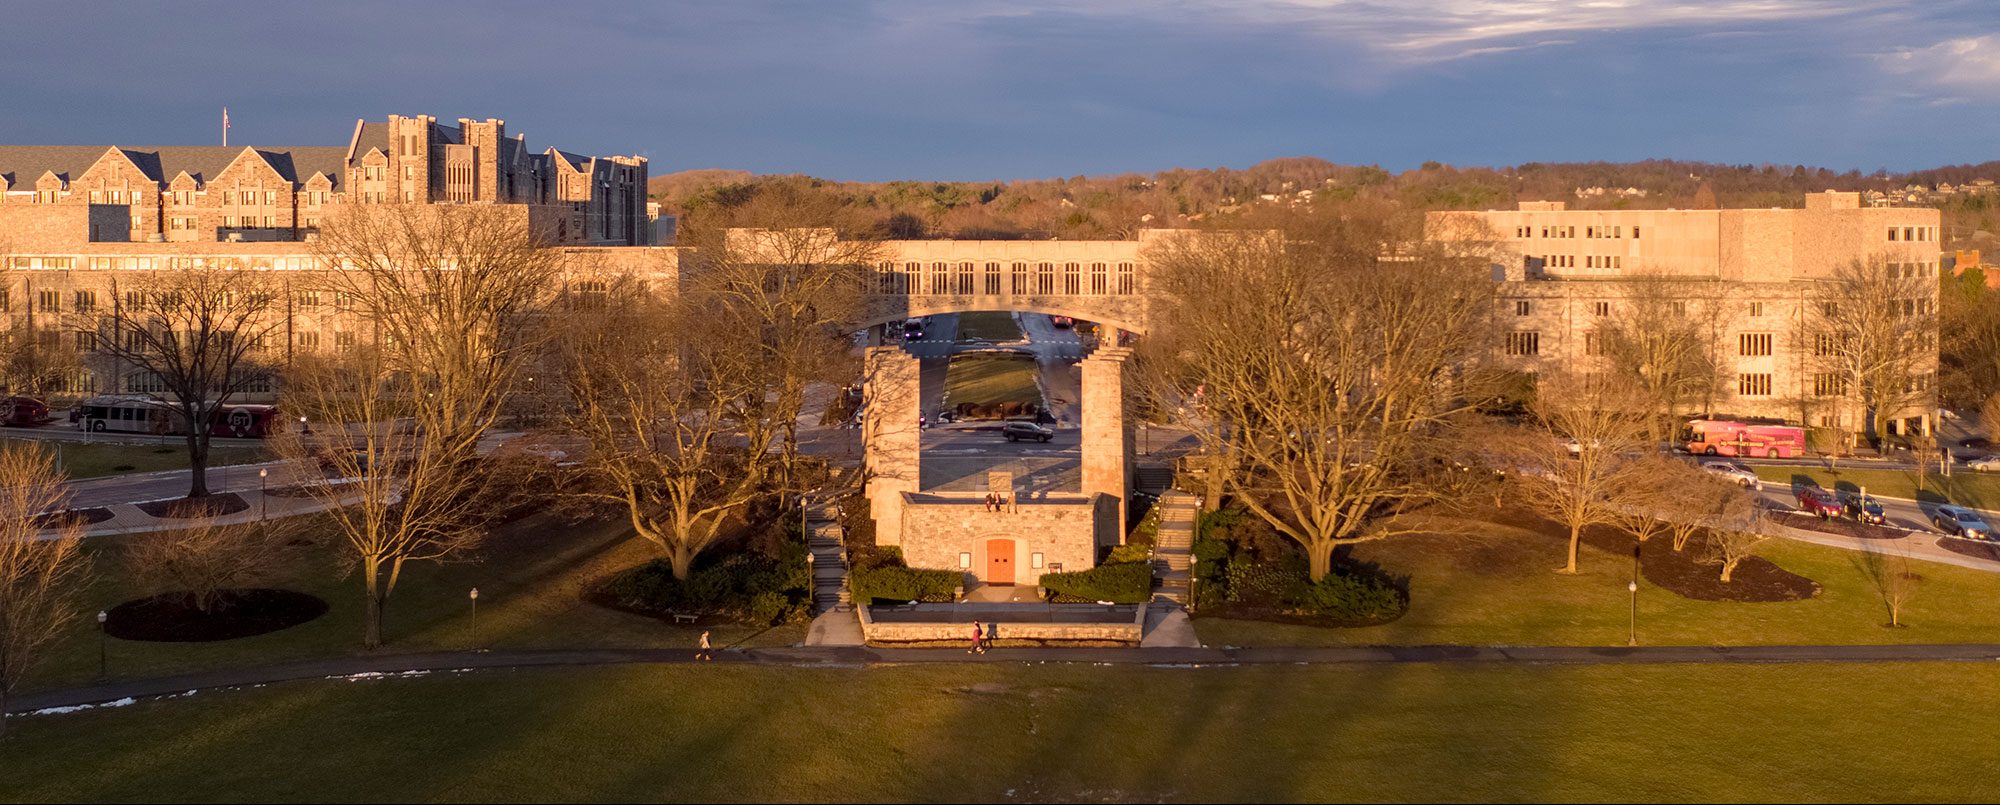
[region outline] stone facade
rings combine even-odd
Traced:
[[[1025,641],[1043,643],[1072,643],[1138,645],[1142,641],[1147,607],[1123,607],[1132,611],[1131,618],[1117,621],[1073,622],[1058,621],[1048,622],[991,621],[998,641]],[[912,622],[904,621],[886,622],[877,619],[868,605],[856,607],[865,640],[872,645],[889,645],[905,643],[969,643],[970,623],[947,620]],[[1089,605],[1055,605],[1080,613],[1111,609]]]
[[[1079,496],[1050,496],[1033,500],[1017,501],[997,512],[985,509],[982,495],[902,494],[901,543],[904,559],[911,567],[964,570],[970,579],[986,583],[993,560],[989,547],[1005,540],[1015,584],[1037,586],[1041,573],[1084,570],[1095,566],[1098,542],[1098,511],[1092,499]]]
[[[1124,370],[1131,353],[1128,348],[1102,347],[1081,362],[1082,413],[1081,444],[1083,493],[1094,500],[1107,499],[1113,504],[1105,507],[1109,515],[1103,528],[1110,538],[1098,537],[1099,544],[1120,544],[1127,532],[1124,501],[1128,500],[1131,492],[1133,447],[1131,430],[1127,427]]]
[[[657,223],[646,199],[647,160],[636,156],[584,157],[552,148],[531,152],[522,136],[507,137],[504,121],[460,119],[454,126],[431,117],[390,115],[386,121],[357,121],[347,146],[224,147],[219,146],[0,146],[0,207],[25,206],[61,218],[60,207],[102,206],[112,218],[89,228],[87,240],[148,242],[291,241],[309,239],[324,219],[343,205],[473,203],[534,206],[555,242],[579,246],[654,245]],[[66,247],[80,236],[67,231],[54,239],[23,237],[4,246],[16,252]]]
[[[1711,349],[1726,362],[1721,394],[1702,403],[1710,413],[1785,419],[1816,427],[1857,427],[1860,406],[1839,404],[1823,372],[1815,370],[1805,320],[1816,286],[1849,263],[1880,260],[1925,280],[1938,277],[1940,212],[1934,209],[1860,208],[1857,193],[1809,194],[1803,209],[1739,210],[1567,210],[1562,202],[1523,202],[1517,211],[1431,213],[1433,234],[1492,243],[1501,253],[1494,319],[1502,363],[1528,372],[1588,371],[1599,358],[1596,332],[1642,293],[1673,297],[1708,327]],[[1922,297],[1905,301],[1913,313],[1912,327],[1936,328],[1936,285],[1926,282]],[[1922,430],[1935,405],[1928,401],[1898,412],[1900,431]],[[1934,387],[1935,352],[1916,383],[1926,393]]]
[[[900,545],[905,530],[902,517],[906,494],[919,490],[919,464],[921,377],[919,360],[899,347],[869,347],[864,358],[864,468],[871,515],[876,524],[877,544],[887,546]]]

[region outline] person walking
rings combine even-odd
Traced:
[[[991,648],[997,639],[997,622],[987,624],[984,637],[984,644],[986,648]]]
[[[968,653],[984,654],[985,650],[984,640],[985,630],[983,624],[979,621],[975,620],[972,625],[973,638],[971,648],[968,649]]]
[[[712,657],[710,632],[704,629],[699,638],[699,647],[696,657],[702,661],[711,661]]]

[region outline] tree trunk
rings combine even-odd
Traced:
[[[1734,569],[1741,560],[1735,559],[1727,559],[1722,564],[1720,578],[1721,583],[1730,583],[1732,579],[1732,574]]]
[[[382,616],[383,602],[379,594],[379,563],[374,560],[365,560],[363,571],[365,575],[366,603],[364,618],[364,648],[371,651],[380,648],[382,644]]]
[[[691,566],[694,559],[694,554],[684,541],[675,545],[670,554],[670,562],[672,571],[677,581],[686,581],[691,571]]]
[[[7,707],[11,698],[6,685],[0,685],[0,738],[4,738],[6,734],[7,722]]]
[[[210,494],[206,477],[209,456],[206,441],[197,432],[197,427],[190,422],[187,438],[191,476],[189,498],[201,498]]]
[[[1557,572],[1565,574],[1576,574],[1578,570],[1578,551],[1581,535],[1581,525],[1571,525],[1567,551],[1567,562],[1564,568],[1558,570]]]
[[[1321,581],[1331,570],[1332,559],[1337,543],[1332,540],[1319,540],[1308,547],[1309,565],[1309,580],[1315,584]]]

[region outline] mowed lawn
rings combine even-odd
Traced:
[[[1523,529],[1479,521],[1438,519],[1420,523],[1431,533],[1394,537],[1356,547],[1353,558],[1379,564],[1387,573],[1409,577],[1410,609],[1401,619],[1376,627],[1338,629],[1197,617],[1195,623],[1203,642],[1213,646],[1478,644],[1483,645],[1625,645],[1631,624],[1630,555],[1583,546],[1578,576],[1553,573],[1564,561],[1562,543]],[[2000,574],[1919,561],[1911,569],[1922,578],[1902,613],[1903,628],[1885,628],[1889,614],[1856,552],[1775,538],[1760,545],[1757,554],[1822,585],[1818,597],[1794,602],[1746,603],[1691,600],[1640,579],[1636,629],[1642,645],[1749,645],[2000,642]],[[1935,536],[1915,535],[1905,540],[1934,540]]]
[[[1918,489],[1916,473],[1908,470],[1873,468],[1841,468],[1837,470],[1815,467],[1757,466],[1753,470],[1764,480],[1789,486],[1799,479],[1807,479],[1827,489],[1856,489],[1865,487],[1868,494],[1933,502],[1952,502],[1980,508],[2000,509],[2000,473],[1984,473],[1957,467],[1949,480],[1933,472],[1927,473],[1922,490]]]
[[[477,635],[480,648],[693,647],[703,628],[713,628],[715,645],[789,645],[803,639],[803,624],[764,630],[729,624],[669,625],[653,618],[606,609],[583,600],[585,589],[598,578],[658,556],[651,543],[635,538],[622,520],[576,523],[539,514],[501,528],[486,544],[460,561],[409,565],[386,609],[386,653],[465,649],[475,646],[469,590],[480,588]],[[107,640],[110,679],[151,677],[197,670],[362,653],[363,603],[360,577],[344,569],[335,536],[321,528],[300,535],[304,545],[292,545],[276,575],[261,585],[305,592],[326,600],[331,609],[315,621],[259,636],[204,644]],[[70,688],[90,684],[98,674],[100,638],[93,614],[127,600],[166,591],[142,587],[131,574],[123,545],[152,535],[91,539],[84,544],[93,561],[95,582],[81,599],[80,616],[21,690]]]
[[[1168,669],[1127,666],[950,665],[831,669],[800,667],[658,666],[522,670],[390,679],[286,683],[72,714],[17,718],[0,748],[0,799],[12,801],[1492,801],[1990,801],[2000,796],[2000,746],[1990,732],[2000,715],[2000,676],[1986,663],[1721,666],[1302,666]]]
[[[1012,313],[987,311],[960,314],[958,318],[958,341],[982,340],[995,343],[1003,343],[1016,341],[1022,338],[1021,330]]]
[[[187,449],[181,442],[132,444],[111,442],[0,438],[8,446],[30,442],[41,445],[59,456],[61,466],[73,480],[128,473],[189,468]],[[267,461],[273,457],[263,446],[214,445],[210,452],[211,471],[218,467]]]
[[[988,405],[1007,402],[1041,404],[1042,398],[1037,382],[1038,364],[1032,356],[1022,354],[981,352],[953,356],[950,360],[946,376],[946,402],[951,406],[967,403]]]

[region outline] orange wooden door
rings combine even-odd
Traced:
[[[1000,585],[1012,585],[1015,581],[1014,556],[1014,546],[1012,540],[1000,539],[987,541],[987,552],[990,559],[985,581],[989,584]]]

